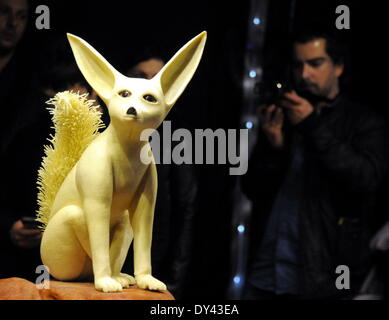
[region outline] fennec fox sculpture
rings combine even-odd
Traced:
[[[140,139],[141,131],[149,128],[156,129],[162,122],[191,79],[200,61],[206,40],[206,32],[202,32],[181,48],[156,76],[152,80],[128,78],[118,72],[90,45],[78,37],[68,34],[69,41],[79,68],[88,82],[106,104],[111,120],[105,131],[98,135],[90,143],[67,175],[55,196],[47,217],[38,216],[38,220],[44,221],[44,231],[41,246],[41,258],[53,276],[60,280],[70,281],[94,278],[95,289],[105,292],[117,292],[135,283],[139,288],[154,290],[166,290],[166,285],[151,275],[151,246],[153,219],[157,188],[157,176],[155,162],[145,163],[140,158],[141,150],[152,150],[147,142]],[[134,277],[121,272],[131,241],[134,240]]]

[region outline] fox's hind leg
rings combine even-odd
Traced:
[[[86,279],[93,279],[93,275],[92,262],[90,256],[90,249],[85,219],[82,209],[76,206],[66,206],[56,213],[50,220],[43,234],[41,246],[41,257],[44,264],[49,268],[49,272],[57,279],[66,281]]]

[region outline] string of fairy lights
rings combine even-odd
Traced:
[[[247,39],[244,58],[243,93],[243,97],[241,113],[241,127],[248,130],[248,143],[246,152],[249,156],[256,141],[258,120],[256,114],[257,107],[256,102],[255,86],[262,79],[263,54],[262,56],[265,38],[268,0],[251,0],[247,32]],[[234,193],[234,206],[232,222],[233,227],[231,255],[231,281],[228,293],[229,298],[234,299],[239,299],[242,291],[245,280],[245,273],[247,257],[247,248],[248,241],[247,234],[251,213],[251,202],[245,197],[240,188],[240,178],[238,175],[236,186]]]

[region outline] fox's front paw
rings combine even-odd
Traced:
[[[118,292],[122,291],[122,285],[116,280],[111,277],[103,277],[95,280],[95,288],[100,291],[107,292],[105,293],[112,292]]]
[[[157,290],[161,290],[159,291],[166,290],[167,290],[167,288],[165,284],[157,279],[150,275],[142,275],[140,276],[136,276],[136,282],[138,287],[142,289]]]
[[[112,277],[112,278],[121,284],[122,288],[127,288],[130,286],[135,284],[136,283],[135,278],[127,274],[122,273],[118,273],[120,274]]]

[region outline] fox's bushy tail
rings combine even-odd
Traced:
[[[52,116],[55,132],[48,140],[50,144],[44,146],[44,151],[45,155],[42,160],[41,167],[38,172],[38,207],[36,220],[41,223],[41,229],[44,230],[49,220],[52,206],[57,193],[67,175],[80,158],[87,146],[96,138],[100,129],[105,127],[101,119],[101,113],[98,109],[98,106],[93,106],[93,101],[87,99],[87,94],[80,95],[70,91],[66,91],[55,94],[57,95],[46,103],[51,106],[47,108]]]

